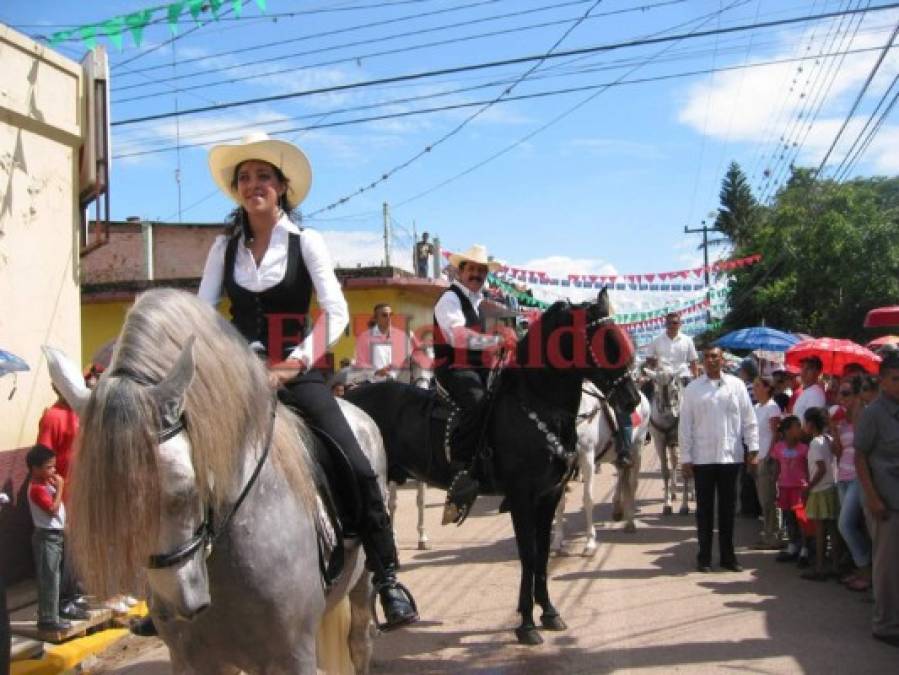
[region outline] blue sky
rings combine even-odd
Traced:
[[[673,270],[699,265],[698,237],[683,235],[684,224],[695,228],[717,205],[720,181],[729,160],[738,160],[759,190],[766,168],[778,176],[790,159],[779,160],[778,138],[783,135],[801,164],[817,166],[899,18],[894,10],[867,13],[858,26],[847,20],[829,20],[546,61],[515,88],[513,95],[813,55],[849,48],[869,50],[858,54],[612,87],[532,138],[521,140],[588,96],[591,91],[494,105],[445,142],[377,187],[307,222],[326,233],[339,263],[378,262],[381,256],[381,203],[392,204],[396,257],[406,260],[412,226],[439,235],[445,247],[458,250],[478,241],[507,263],[554,273],[637,273]],[[127,38],[122,53],[111,46],[113,120],[359,81],[546,52],[595,3],[558,0],[267,0],[268,15],[314,9],[329,11],[267,19],[251,1],[239,21],[213,22],[151,53],[171,35],[165,23],[148,26],[140,50]],[[296,98],[181,118],[177,125],[184,143],[206,142],[257,129],[275,131],[311,123],[496,98],[504,85],[357,112],[335,113],[335,109],[426,95],[499,80],[514,81],[534,64],[521,64],[341,93]],[[314,167],[313,187],[302,209],[308,214],[368,184],[446,134],[478,108],[463,109],[285,135],[305,149]],[[682,33],[840,10],[862,0],[605,0],[560,43],[559,51],[617,42],[660,33]],[[175,152],[116,158],[113,170],[112,211],[115,218],[179,219]],[[150,0],[82,3],[37,0],[0,7],[0,20],[33,36],[150,7]],[[215,189],[206,167],[206,146],[180,150],[183,221],[221,221],[230,205]],[[175,118],[114,128],[114,156],[176,145]],[[887,123],[855,168],[855,175],[895,174],[899,165],[899,125]],[[897,49],[891,50],[832,156],[837,163],[897,71]],[[372,52],[540,23],[552,25],[377,57]],[[511,151],[424,197],[408,200],[518,142]],[[297,53],[406,33],[419,34],[303,55]],[[433,31],[427,29],[528,10],[534,12]],[[84,47],[75,41],[59,48],[65,55],[80,60]],[[161,78],[188,75],[177,94]],[[324,37],[315,34],[374,23],[379,25]],[[808,111],[820,95],[820,111],[810,127]],[[211,88],[202,84],[237,77],[242,81]],[[181,34],[194,25],[185,11]],[[247,47],[240,55],[217,53]],[[136,75],[127,71],[162,66]]]

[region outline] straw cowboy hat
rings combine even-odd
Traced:
[[[498,261],[488,259],[487,251],[485,246],[476,243],[465,252],[450,254],[449,261],[451,265],[458,269],[461,262],[471,262],[481,265],[487,265],[489,272],[495,272],[503,267],[502,263]]]
[[[304,153],[297,146],[284,141],[272,139],[264,132],[253,132],[242,139],[239,144],[214,146],[209,152],[208,163],[214,180],[221,190],[235,201],[239,201],[231,185],[236,167],[241,163],[248,160],[264,161],[278,168],[288,180],[287,199],[293,207],[298,206],[309,192],[312,174],[310,164]]]

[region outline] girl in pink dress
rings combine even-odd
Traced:
[[[803,504],[803,493],[808,483],[807,458],[808,446],[801,442],[802,432],[802,424],[796,416],[790,415],[782,420],[779,430],[783,439],[774,445],[770,453],[770,461],[777,462],[777,486],[778,490],[777,505],[783,512],[788,538],[787,548],[778,555],[776,561],[783,562],[799,560],[800,566],[808,566],[808,556],[794,508]]]

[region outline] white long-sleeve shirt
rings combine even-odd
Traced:
[[[498,346],[500,339],[498,335],[484,335],[465,327],[465,318],[460,299],[453,292],[445,292],[440,298],[435,306],[434,313],[436,321],[447,341],[452,347],[465,348],[473,350],[482,350]],[[460,289],[471,303],[476,314],[483,297],[481,292],[472,292],[459,282],[454,280],[453,285]]]
[[[759,448],[758,427],[754,410],[744,383],[739,378],[723,373],[719,379],[711,379],[705,374],[689,384],[685,391],[681,405],[679,425],[679,443],[682,463],[702,464],[731,463],[741,463],[744,459],[743,442],[748,452],[757,452]]]
[[[269,245],[258,267],[250,249],[246,246],[242,233],[236,252],[233,275],[236,283],[251,292],[258,293],[273,287],[282,281],[287,270],[289,234],[300,235],[300,245],[304,263],[310,276],[321,313],[308,336],[290,352],[289,358],[301,358],[311,365],[337,341],[349,323],[348,307],[326,246],[320,233],[307,229],[302,230],[285,215],[275,224]],[[198,295],[202,299],[215,307],[222,296],[225,273],[224,261],[228,238],[221,234],[215,239],[208,255]],[[325,335],[325,344],[315,344],[316,336]]]

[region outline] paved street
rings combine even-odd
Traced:
[[[870,604],[864,595],[847,591],[834,582],[817,583],[800,580],[794,566],[774,563],[774,553],[738,549],[745,573],[715,572],[706,576],[694,572],[693,516],[661,516],[659,472],[655,454],[644,449],[644,473],[639,490],[640,517],[637,534],[627,534],[610,521],[611,470],[597,477],[599,549],[593,558],[562,557],[551,560],[551,593],[570,629],[561,633],[543,633],[547,643],[537,648],[519,647],[514,638],[518,569],[510,519],[495,514],[496,500],[482,499],[477,513],[461,528],[439,526],[443,494],[429,490],[427,520],[433,550],[416,551],[414,490],[411,486],[401,490],[397,526],[403,563],[402,580],[414,591],[423,619],[414,629],[380,637],[376,644],[374,673],[602,673],[620,671],[692,672],[746,671],[770,673],[825,672],[882,673],[896,670],[899,652],[869,638]],[[169,672],[165,649],[130,639],[110,662],[128,664],[127,654],[140,651],[139,665],[118,665],[107,672],[153,675]],[[755,522],[738,519],[738,545],[754,541]],[[569,513],[575,513],[581,485],[574,484],[568,502]],[[575,516],[570,525],[582,528],[582,520]]]

